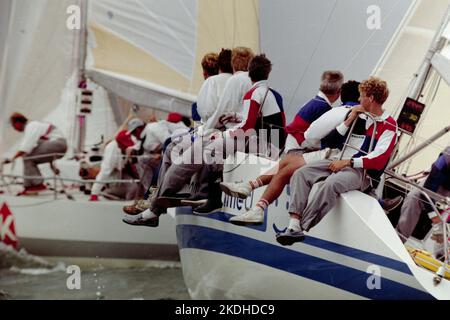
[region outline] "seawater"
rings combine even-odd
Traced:
[[[23,250],[18,252],[0,243],[0,299],[41,300],[140,300],[153,300],[164,299],[177,300],[190,298],[183,280],[182,271],[179,263],[168,262],[150,261],[143,264],[118,263],[110,262],[106,263],[101,259],[90,259],[77,264],[77,259],[57,260],[56,261],[30,255]],[[70,287],[72,273],[67,273],[71,265],[78,265],[80,272],[80,289]]]

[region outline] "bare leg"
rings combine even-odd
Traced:
[[[262,186],[264,186],[270,184],[274,176],[278,174],[282,169],[291,164],[293,158],[297,158],[300,156],[296,155],[287,155],[286,157],[279,161],[277,165],[270,169],[262,175],[257,178],[258,179],[262,182]]]
[[[295,171],[305,165],[305,162],[302,155],[288,155],[280,162],[280,169],[278,173],[272,176],[269,184],[262,196],[261,199],[264,199],[270,204],[280,196],[284,188],[289,182],[291,177]]]

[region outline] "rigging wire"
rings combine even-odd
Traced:
[[[361,53],[363,49],[367,46],[369,42],[372,38],[377,32],[377,30],[374,30],[370,35],[365,42],[356,53],[352,58],[347,65],[343,70],[344,74],[345,73],[354,61]],[[392,8],[385,17],[382,21],[382,24],[390,17],[396,7],[397,7],[401,0],[397,0],[397,1]]]
[[[320,45],[325,34],[326,29],[327,30],[331,20],[331,18],[335,11],[337,6],[338,0],[335,0],[334,4],[330,12],[326,21],[327,21],[322,31],[314,49],[312,53],[309,58],[308,62],[299,80],[290,100],[288,106],[289,109],[295,98],[297,91],[298,91],[303,80],[312,63],[312,61]]]

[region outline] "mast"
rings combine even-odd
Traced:
[[[430,75],[432,68],[432,59],[436,53],[442,50],[446,42],[446,39],[442,37],[442,35],[446,27],[449,22],[450,10],[450,6],[448,6],[446,12],[436,33],[432,41],[429,49],[417,73],[415,78],[414,85],[409,92],[408,96],[416,100],[420,98],[424,88],[424,86],[428,79]]]
[[[423,97],[426,83],[430,80],[433,72],[433,65],[432,60],[444,47],[447,42],[447,40],[442,36],[450,20],[450,6],[448,6],[426,54],[412,82],[407,96],[418,101]],[[415,154],[423,148],[416,148],[420,150],[414,152],[410,152],[416,142],[417,129],[422,125],[424,117],[421,117],[417,125],[415,132],[411,135],[409,140],[405,146],[404,151],[408,156],[401,157],[402,161],[395,161],[396,165],[402,163],[406,166],[401,165],[399,170],[407,172],[409,168],[410,163],[405,163],[404,160],[411,158],[411,155]],[[398,141],[400,141],[404,133],[402,130]]]
[[[82,88],[81,84],[86,81],[85,72],[85,66],[87,51],[87,36],[88,0],[79,0],[79,4],[81,15],[81,27],[78,34],[78,47],[77,52],[78,56],[77,63],[77,72],[76,76],[77,82],[77,92]],[[86,114],[81,112],[80,111],[80,105],[82,102],[82,95],[78,94],[75,107],[76,109],[76,123],[75,125],[77,134],[75,144],[75,155],[84,152],[86,133]]]

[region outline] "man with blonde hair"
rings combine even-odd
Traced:
[[[385,169],[397,141],[397,123],[382,107],[389,94],[386,82],[378,78],[372,77],[364,81],[359,86],[361,106],[355,107],[346,120],[335,128],[342,135],[346,135],[352,123],[359,115],[362,110],[373,115],[376,120],[376,132],[374,132],[374,124],[370,117],[366,119],[366,135],[360,151],[347,160],[323,160],[308,164],[295,172],[290,181],[292,197],[289,209],[290,219],[289,225],[284,232],[277,234],[276,239],[281,245],[291,245],[296,242],[303,241],[305,237],[303,231],[308,231],[317,224],[335,205],[340,194],[353,190],[366,189],[370,186],[370,179],[376,183]],[[324,180],[313,199],[308,203],[308,197],[313,185],[320,180]],[[372,136],[374,139],[374,146],[372,151],[368,150]],[[367,170],[367,177],[364,176],[364,170]]]

